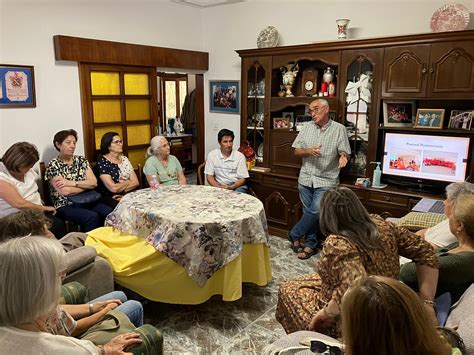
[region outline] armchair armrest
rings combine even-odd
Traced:
[[[69,251],[66,255],[67,262],[67,266],[66,273],[69,274],[76,270],[94,262],[97,253],[95,249],[91,247],[87,246],[82,246],[82,247]]]

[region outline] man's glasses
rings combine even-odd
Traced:
[[[328,345],[321,341],[316,340],[312,340],[311,343],[310,347],[310,351],[314,353],[326,354],[326,351],[328,351],[327,354],[332,355],[342,355],[342,351],[339,347],[335,346],[332,346]]]
[[[319,110],[320,112],[322,108],[321,108],[315,107],[317,108],[311,109],[307,112],[310,114],[316,113],[315,114],[319,112]]]
[[[112,143],[117,144],[123,144],[123,141],[121,140],[114,140],[116,141],[112,141]]]

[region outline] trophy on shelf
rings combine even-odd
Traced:
[[[294,97],[294,96],[291,91],[298,73],[299,69],[298,63],[290,62],[285,66],[280,68],[280,69],[282,73],[283,84],[286,89],[285,93],[286,97]]]

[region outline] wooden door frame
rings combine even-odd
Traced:
[[[107,64],[114,65],[125,65],[151,67],[158,68],[164,68],[175,69],[180,72],[195,71],[199,72],[196,76],[196,92],[197,148],[197,161],[198,165],[204,161],[204,141],[205,137],[204,126],[204,78],[203,73],[209,69],[209,53],[203,52],[170,48],[141,45],[60,35],[53,36],[55,55],[55,60],[70,61],[75,61],[79,63],[91,63],[103,65]],[[155,89],[157,84],[155,75]],[[80,81],[81,88],[84,83]],[[84,111],[83,100],[81,103]],[[85,150],[89,149],[84,144]]]

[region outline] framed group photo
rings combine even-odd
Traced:
[[[415,101],[400,100],[394,101],[390,101],[386,100],[383,102],[384,124],[385,127],[411,127],[414,125],[415,117]]]
[[[445,111],[444,109],[418,109],[416,117],[416,121],[415,126],[417,128],[435,128],[440,129],[443,127],[443,123]]]
[[[457,129],[470,130],[472,125],[472,121],[474,117],[474,112],[473,110],[469,111],[461,110],[452,110],[451,113],[448,128]]]
[[[210,102],[209,106],[211,112],[239,114],[240,110],[240,82],[231,80],[210,80],[209,85],[210,95],[209,93]]]
[[[0,64],[0,108],[36,107],[34,76],[34,66]]]
[[[274,118],[273,121],[273,128],[276,129],[290,129],[290,119],[287,117],[281,117],[277,118]]]

